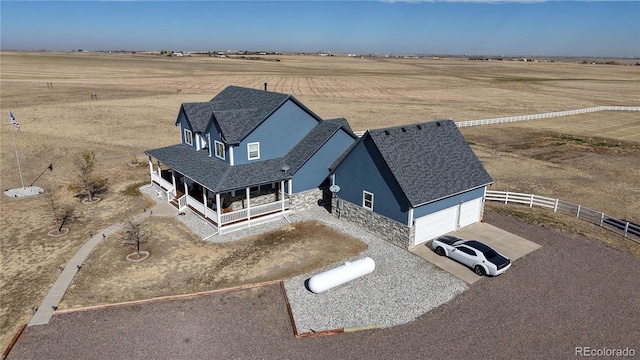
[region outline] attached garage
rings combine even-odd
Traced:
[[[458,206],[454,206],[426,216],[416,219],[415,220],[415,245],[418,245],[439,236],[456,230],[457,217],[458,213]]]
[[[389,241],[402,247],[411,248],[445,234],[481,221],[485,190],[493,181],[453,121],[449,119],[373,130],[369,130],[341,157],[331,166],[332,182],[340,188],[339,198],[356,206],[361,210],[359,214],[338,213],[367,227]],[[370,214],[380,215],[380,219],[373,220]]]
[[[478,198],[473,200],[461,203],[459,207],[459,214],[458,229],[478,222],[481,220],[482,206],[482,198]]]
[[[414,245],[418,245],[445,234],[480,221],[482,208],[482,198],[477,198],[448,208],[416,219],[414,224],[415,228],[415,240]]]

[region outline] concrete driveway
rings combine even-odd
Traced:
[[[485,223],[476,223],[449,234],[468,240],[475,239],[488,245],[513,261],[539,248],[540,245],[489,224]],[[431,248],[432,240],[424,244],[416,247],[410,251],[444,270],[449,272],[469,284],[471,284],[482,278],[474,273],[473,270],[449,258],[438,256]]]

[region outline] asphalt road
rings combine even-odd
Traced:
[[[596,349],[632,349],[640,357],[640,261],[628,253],[610,248],[596,240],[522,223],[516,218],[494,214],[485,214],[488,222],[539,244],[541,248],[517,260],[508,272],[498,278],[485,278],[470,286],[469,290],[411,323],[387,329],[370,330],[311,338],[295,338],[280,286],[276,285],[226,294],[96,310],[56,314],[48,325],[28,327],[10,354],[9,359],[298,359],[454,359],[467,357],[493,359],[563,359],[576,357],[576,347]]]

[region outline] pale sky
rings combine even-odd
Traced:
[[[640,58],[640,1],[350,1],[28,1],[1,0],[0,5],[1,34],[0,48],[4,50],[168,50],[181,51],[235,50],[354,53],[403,53],[447,55],[506,55],[621,57]]]

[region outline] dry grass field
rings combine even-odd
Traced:
[[[178,131],[173,125],[181,102],[207,101],[228,85],[262,88],[266,81],[270,90],[292,94],[323,118],[345,117],[356,130],[447,118],[458,121],[557,111],[601,105],[640,106],[640,66],[588,65],[566,62],[478,62],[459,59],[361,59],[343,57],[279,56],[280,62],[201,57],[177,58],[149,54],[63,53],[30,53],[0,52],[0,120],[0,183],[3,189],[20,186],[7,111],[11,109],[23,129],[16,136],[25,184],[30,184],[53,162],[53,171],[47,172],[35,183],[48,193],[33,198],[20,200],[0,198],[1,273],[0,314],[0,348],[4,348],[17,328],[28,320],[57,277],[61,267],[92,234],[122,219],[127,207],[139,212],[151,205],[144,198],[125,195],[126,188],[149,180],[144,150],[177,143]],[[560,198],[640,222],[640,113],[608,112],[522,123],[462,129],[464,134],[496,182],[493,189],[528,192]],[[75,179],[73,161],[82,151],[95,150],[102,174],[109,179],[111,189],[98,204],[82,205],[65,187]],[[51,212],[50,197],[57,203],[74,206],[76,219],[68,225],[70,233],[55,239],[45,234],[55,226]],[[72,293],[76,298],[81,291],[96,291],[78,283]],[[144,164],[137,167],[127,166],[133,155]],[[604,233],[600,236],[620,242],[616,235]],[[88,260],[96,264],[99,258],[94,254]],[[605,140],[613,147],[596,145]],[[73,300],[73,306],[82,305],[80,300]],[[111,297],[105,293],[100,302]]]

